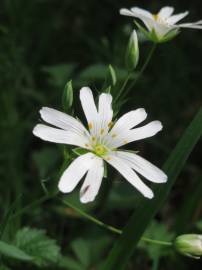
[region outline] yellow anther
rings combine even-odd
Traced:
[[[112,138],[115,138],[117,135],[116,134],[112,134]]]
[[[87,144],[85,144],[85,147],[89,147],[89,145]]]
[[[127,144],[129,142],[126,140],[124,140],[124,144]]]
[[[103,135],[104,131],[103,127],[100,131],[100,134]]]
[[[108,127],[111,128],[113,126],[113,122],[112,121],[108,123]]]
[[[96,137],[94,136],[92,136],[92,141],[95,142],[96,141]]]
[[[112,159],[109,157],[107,157],[106,160],[108,160],[108,161]]]
[[[89,129],[92,129],[93,125],[91,122],[89,123],[88,124]]]

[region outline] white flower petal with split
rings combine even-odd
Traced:
[[[50,108],[44,107],[40,110],[41,118],[49,124],[56,127],[52,127],[42,124],[37,124],[33,130],[34,135],[46,141],[77,146],[86,149],[87,153],[80,156],[75,159],[64,172],[60,179],[58,186],[59,190],[64,193],[71,192],[77,185],[85,174],[86,176],[80,192],[80,199],[82,203],[93,201],[98,193],[104,174],[104,162],[108,163],[116,169],[131,184],[146,197],[151,199],[154,196],[152,190],[144,184],[137,174],[138,173],[150,181],[156,183],[163,183],[167,181],[167,177],[164,172],[137,154],[125,151],[117,150],[117,148],[131,142],[139,140],[153,136],[162,129],[162,124],[158,121],[154,121],[141,127],[135,127],[146,119],[147,115],[143,108],[128,112],[116,121],[114,125],[112,123],[113,114],[112,105],[112,96],[103,92],[99,97],[97,110],[92,92],[89,87],[83,87],[80,91],[80,99],[88,124],[88,130],[83,126],[80,121],[62,112]]]

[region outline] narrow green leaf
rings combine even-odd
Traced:
[[[134,214],[133,214],[124,228],[123,233],[117,241],[112,249],[104,266],[102,270],[112,270],[110,269],[123,270],[127,265],[127,263],[130,257],[133,253],[142,235],[154,216],[159,210],[166,199],[176,179],[181,171],[193,148],[200,138],[202,134],[202,110],[201,108],[185,132],[163,167],[163,170],[167,173],[168,177],[168,182],[165,184],[157,185],[153,188],[155,195],[154,199],[150,200],[145,199],[138,205],[137,209]]]
[[[73,102],[73,91],[72,82],[70,79],[70,81],[66,83],[63,93],[62,99],[62,103],[63,109],[65,112],[69,112],[72,106]]]
[[[0,241],[0,253],[7,257],[23,261],[29,261],[33,260],[33,257],[30,256],[20,249],[13,245],[6,243],[2,241]]]

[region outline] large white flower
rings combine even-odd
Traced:
[[[33,131],[34,135],[44,140],[52,142],[78,146],[87,150],[88,152],[76,158],[64,172],[59,182],[58,186],[60,191],[66,193],[70,192],[74,189],[85,174],[86,176],[80,192],[80,198],[81,202],[86,203],[94,200],[99,190],[104,173],[104,160],[111,165],[138,190],[146,197],[151,199],[154,196],[152,190],[144,184],[136,173],[140,174],[150,181],[157,183],[164,183],[167,179],[165,173],[138,155],[129,151],[117,150],[117,148],[131,142],[150,137],[154,135],[162,129],[162,124],[158,121],[154,121],[141,127],[133,128],[146,119],[147,115],[144,109],[142,108],[126,113],[113,125],[112,122],[113,113],[112,106],[112,95],[103,93],[99,96],[98,111],[95,104],[92,92],[89,87],[83,87],[80,92],[80,99],[88,124],[88,130],[76,119],[64,113],[51,108],[44,107],[40,110],[41,118],[48,123],[58,128],[51,127],[43,124],[36,125]]]
[[[164,38],[168,38],[168,39],[174,35],[181,28],[187,28],[202,29],[202,20],[196,22],[190,23],[177,24],[178,22],[188,15],[189,12],[187,11],[184,12],[179,14],[173,15],[174,9],[173,7],[167,6],[162,8],[161,8],[159,12],[157,14],[153,14],[146,10],[136,7],[131,8],[130,10],[124,8],[120,10],[120,14],[122,15],[134,17],[140,19],[145,25],[149,32],[154,34],[156,35],[156,39],[160,41],[164,39]]]

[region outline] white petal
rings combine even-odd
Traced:
[[[172,16],[167,19],[167,21],[169,24],[173,24],[173,25],[177,23],[177,22],[181,20],[188,15],[189,12],[187,11],[179,14],[177,14]]]
[[[198,29],[202,29],[202,21],[197,21],[199,22],[187,23],[176,25],[178,27],[183,28]]]
[[[136,17],[134,13],[131,11],[125,8],[121,8],[123,9],[120,9],[120,14],[126,16]]]
[[[129,162],[131,168],[132,168],[140,174],[149,180],[155,183],[163,183],[167,181],[167,175],[161,170],[148,161],[138,155],[134,154],[129,152],[117,151],[117,156]]]
[[[144,108],[139,108],[139,109],[132,111],[128,112],[118,119],[111,131],[111,133],[119,133],[119,132],[124,130],[128,130],[134,127],[142,122],[146,119],[147,115],[147,114]]]
[[[92,123],[97,120],[97,118],[98,114],[97,109],[95,105],[94,98],[91,89],[88,87],[83,87],[80,91],[80,98],[83,109],[84,112],[87,119],[88,123]]]
[[[155,32],[159,39],[160,39],[170,32],[174,28],[172,25],[168,25],[163,23],[161,23],[157,21],[154,23],[154,27],[153,27],[155,31]]]
[[[71,192],[76,186],[84,175],[91,167],[94,161],[94,154],[90,153],[87,153],[75,159],[64,172],[59,182],[58,187],[61,192],[66,193]]]
[[[172,15],[174,11],[174,8],[169,6],[167,6],[162,8],[161,8],[159,12],[158,11],[158,16],[163,19],[166,19]]]
[[[99,96],[99,103],[98,108],[99,120],[98,118],[100,130],[101,135],[105,135],[108,132],[110,124],[112,120],[113,115],[112,104],[112,97],[110,94],[106,94],[104,93]]]
[[[42,139],[43,140],[56,143],[67,144],[72,145],[79,146],[83,148],[89,149],[89,138],[83,135],[79,135],[73,132],[59,129],[47,126],[42,124],[39,124],[34,127],[33,132],[34,135]]]
[[[88,133],[88,132],[82,124],[76,119],[71,116],[57,110],[51,108],[45,107],[43,107],[40,111],[41,118],[48,123],[55,126],[65,130],[70,130],[75,132],[79,134],[83,134],[85,132],[87,135]]]
[[[143,16],[143,17],[147,17],[151,19],[153,19],[153,17],[152,13],[151,13],[148,11],[147,10],[136,7],[132,7],[134,8],[131,8],[131,11],[139,17],[139,18]]]
[[[134,171],[130,168],[130,164],[126,161],[117,157],[115,153],[112,154],[107,157],[107,162],[111,165],[117,170],[119,171],[122,176],[138,190],[146,197],[150,199],[153,198],[153,193],[151,189],[144,184]]]
[[[152,15],[152,14],[147,11],[137,8],[132,8],[131,11],[127,9],[121,9],[120,12],[121,15],[129,16],[137,18],[143,21],[144,25],[145,24],[149,31],[151,31],[154,27],[155,21]]]
[[[93,201],[98,193],[99,189],[100,188],[104,172],[103,160],[101,159],[102,158],[96,157],[91,167],[88,172],[83,184],[81,188],[80,195],[80,201],[83,203],[87,203]]]
[[[154,136],[157,133],[161,130],[162,130],[162,125],[160,121],[153,121],[148,124],[142,127],[137,128],[121,133],[120,136],[115,137],[113,141],[109,142],[111,143],[111,148],[116,148],[131,142],[143,139]]]
[[[121,134],[124,134],[134,127],[139,124],[146,119],[147,115],[145,109],[141,108],[138,109],[133,111],[131,111],[125,114],[120,118],[119,118],[115,124],[112,129],[105,138],[105,143],[110,146],[114,143],[114,139],[117,138],[121,138],[125,136]]]

